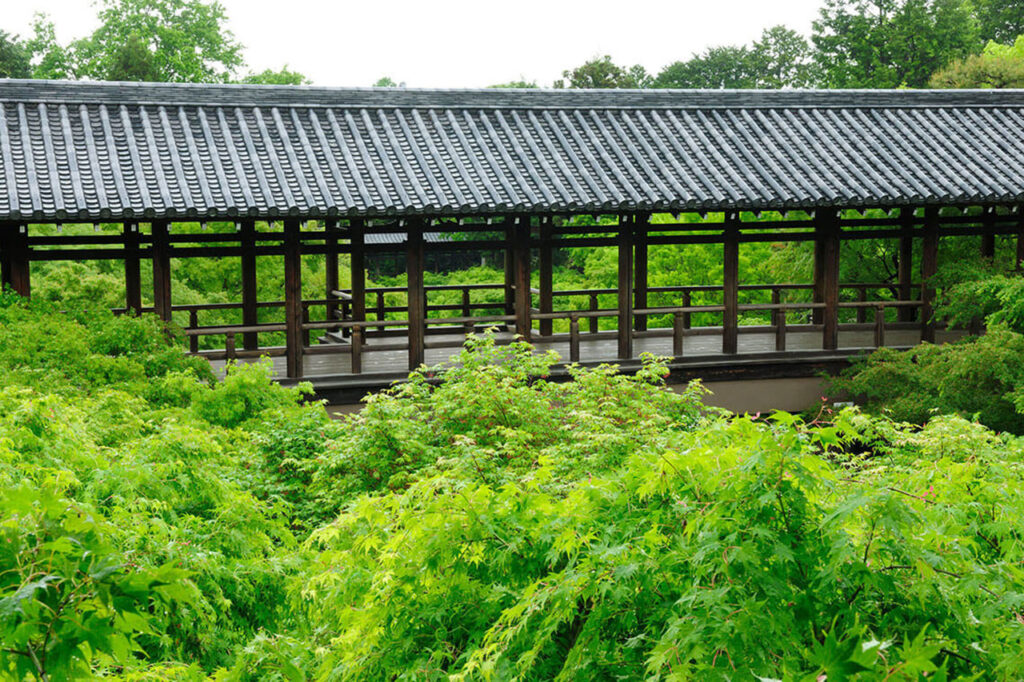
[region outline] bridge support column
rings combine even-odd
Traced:
[[[618,248],[618,289],[617,293],[618,313],[617,327],[618,337],[618,358],[623,360],[633,358],[633,256],[633,230],[635,217],[631,216],[620,216],[619,221]]]
[[[634,231],[634,309],[645,309],[648,304],[648,236],[649,215],[639,216]],[[648,321],[646,315],[637,315],[634,320],[634,330],[643,331],[647,330]]]
[[[539,309],[541,313],[551,313],[553,309],[553,250],[551,245],[552,231],[551,218],[542,218],[540,223],[539,240]],[[553,332],[553,319],[540,319],[539,324],[539,333],[541,337],[550,336]]]
[[[531,292],[530,285],[531,263],[530,239],[531,233],[530,217],[524,217],[517,220],[514,243],[514,303],[516,323],[516,333],[528,342],[531,338]]]
[[[409,225],[407,241],[407,302],[409,365],[410,372],[425,363],[425,320],[424,253],[424,221],[416,221]]]
[[[296,219],[285,219],[284,224],[284,267],[286,346],[286,369],[288,378],[300,378],[303,373],[303,358],[305,333],[302,327],[303,319],[301,265],[301,245],[300,222]]]
[[[30,298],[30,248],[27,241],[28,237],[28,226],[24,224],[9,224],[5,226],[0,225],[0,276],[3,286],[26,298]]]
[[[820,236],[818,243],[821,255],[821,295],[825,307],[823,313],[823,349],[828,350],[838,349],[839,308],[838,310],[840,283],[839,279],[840,265],[840,231],[839,214],[834,209],[820,212],[818,219],[818,225]]]
[[[723,354],[736,354],[738,350],[738,325],[739,245],[738,237],[739,221],[738,213],[727,213],[725,220],[725,227],[723,239]]]
[[[925,208],[924,233],[922,249],[921,274],[922,283],[921,288],[921,340],[931,343],[935,341],[934,307],[935,293],[934,284],[931,280],[936,273],[939,241],[938,208],[934,207]]]
[[[243,325],[254,325],[258,323],[258,306],[256,256],[255,220],[243,220],[239,225],[240,232],[241,254],[242,321]],[[254,332],[243,332],[243,348],[247,350],[254,350],[258,348],[258,334]]]
[[[171,321],[171,272],[170,263],[169,226],[167,221],[155,221],[151,224],[152,240],[152,261],[154,310],[157,316],[166,321]]]
[[[126,313],[134,315],[138,315],[141,309],[140,243],[138,223],[123,223],[124,251],[125,299]]]
[[[902,207],[900,211],[901,234],[899,238],[898,271],[898,277],[899,299],[907,301],[912,299],[913,268],[913,251],[915,215],[913,207]],[[913,308],[900,307],[897,314],[899,322],[912,322],[916,316]]]

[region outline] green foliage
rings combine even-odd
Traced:
[[[564,71],[562,79],[555,82],[554,88],[582,88],[586,89],[603,88],[624,88],[631,89],[647,87],[650,83],[650,77],[642,65],[635,65],[628,67],[615,64],[609,55],[601,57],[595,57],[576,68]]]
[[[291,70],[286,65],[279,70],[266,69],[258,73],[251,73],[243,78],[241,82],[248,84],[275,85],[306,85],[310,84],[310,80],[301,73]]]
[[[30,54],[23,43],[19,38],[0,29],[0,78],[29,78],[31,74]]]
[[[1015,40],[1019,35],[1024,34],[1024,6],[1016,0],[975,0],[974,4],[979,21],[981,38],[986,41],[994,41],[998,43],[1009,43]]]
[[[933,75],[929,85],[934,88],[1024,88],[1024,35],[1017,37],[1013,45],[1006,45],[990,42],[981,55],[973,55],[950,64]]]
[[[969,3],[959,0],[825,0],[812,35],[816,62],[821,70],[824,88],[886,88],[926,86],[931,75],[951,62],[976,52],[981,46],[976,18]]]

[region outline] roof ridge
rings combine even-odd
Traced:
[[[631,109],[854,108],[981,107],[1024,107],[1024,90],[796,90],[617,90],[484,88],[480,89],[338,87],[191,83],[158,83],[0,79],[0,101],[66,104],[115,104],[181,106],[254,106],[311,108],[322,107],[381,109],[424,108],[523,109]]]

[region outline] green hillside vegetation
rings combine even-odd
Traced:
[[[677,393],[662,386],[664,366],[652,357],[635,378],[609,368],[574,370],[575,382],[548,381],[551,355],[534,355],[524,343],[496,348],[489,336],[471,337],[456,366],[417,371],[409,382],[371,398],[361,414],[334,422],[299,389],[274,386],[262,365],[234,368],[223,382],[214,382],[207,365],[182,354],[151,317],[118,317],[7,297],[0,310],[0,677],[7,679],[254,680],[417,679],[820,679],[1010,679],[1024,675],[1021,659],[1023,442],[957,416],[934,417],[922,428],[848,410],[803,420],[789,414],[733,417],[704,406],[699,383]]]

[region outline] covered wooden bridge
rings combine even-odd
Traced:
[[[333,89],[298,87],[53,82],[0,80],[0,267],[4,285],[29,297],[33,264],[43,261],[109,259],[124,263],[124,311],[154,313],[183,327],[192,349],[216,362],[271,355],[283,381],[309,379],[325,394],[380,387],[420,364],[438,362],[457,350],[466,331],[496,326],[503,340],[519,334],[571,361],[636,363],[642,351],[671,356],[677,372],[704,374],[801,374],[880,345],[905,346],[954,334],[933,321],[933,276],[942,237],[974,235],[990,257],[1007,234],[1021,259],[1024,191],[1024,91],[596,91]],[[175,304],[171,270],[179,259],[237,257],[243,287],[235,303]],[[752,242],[814,242],[813,270],[805,281],[770,284],[741,280],[740,249]],[[648,253],[664,245],[721,245],[721,282],[649,286]],[[617,285],[601,290],[555,290],[552,261],[560,249],[610,247],[617,251]],[[504,280],[474,285],[425,285],[425,255],[438,249],[497,254],[504,265]],[[898,242],[898,275],[890,282],[851,283],[839,279],[842,244],[865,238]],[[403,287],[366,287],[366,259],[376,253],[402,253],[408,276]],[[258,299],[257,258],[278,258],[285,286],[271,301]],[[303,295],[303,256],[324,255],[326,286],[314,296]],[[118,233],[55,232],[45,225],[118,223]],[[232,324],[203,323],[213,310],[238,314]]]

